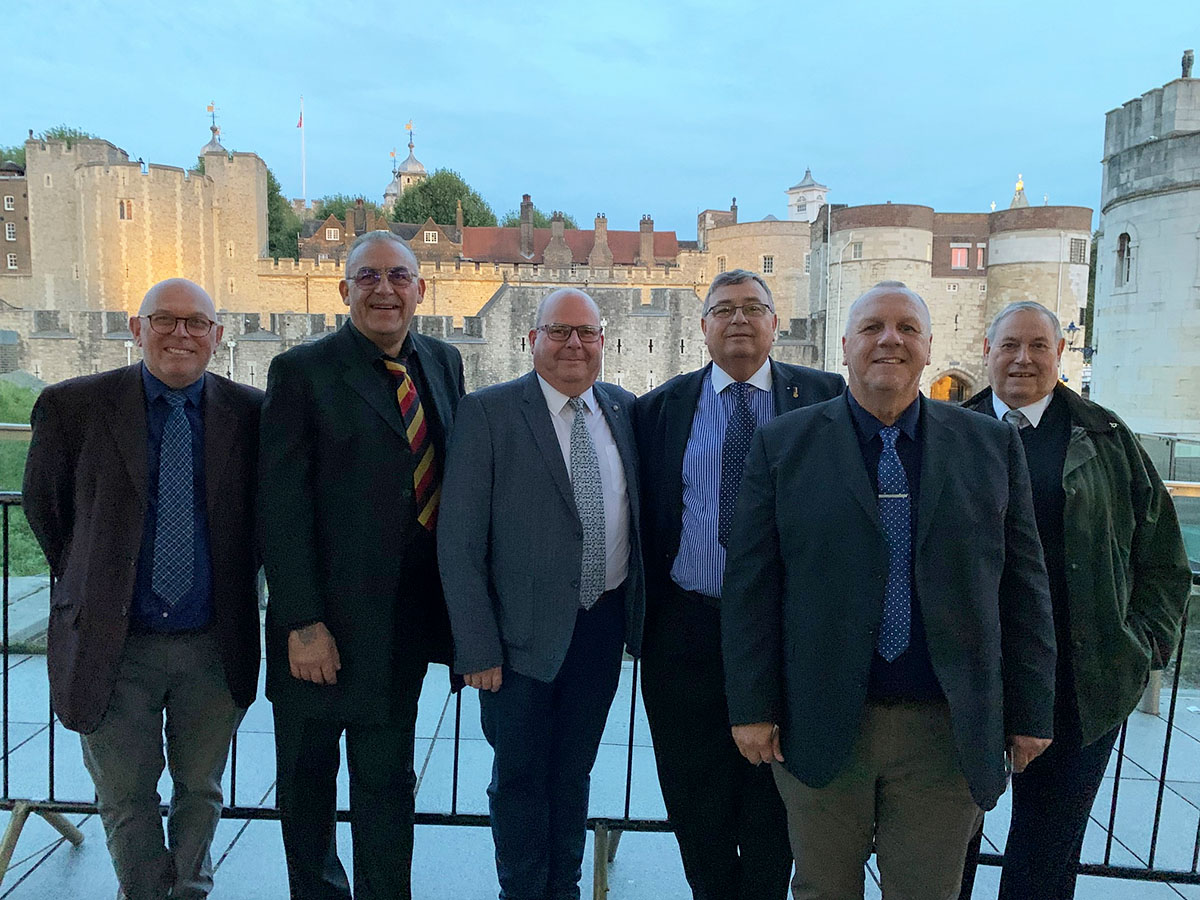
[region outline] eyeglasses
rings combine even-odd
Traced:
[[[741,305],[721,304],[711,307],[706,314],[722,319],[732,318],[736,311],[741,310],[746,318],[761,318],[774,310],[766,304],[757,302],[751,302]]]
[[[550,323],[538,326],[536,330],[544,331],[551,340],[558,342],[565,342],[569,341],[573,332],[577,334],[582,343],[593,343],[599,341],[603,333],[603,327],[599,325],[593,325],[587,324],[574,326],[560,323]]]
[[[205,337],[210,333],[215,323],[207,318],[199,315],[186,317],[179,317],[164,313],[155,313],[148,316],[139,316],[148,321],[152,330],[156,333],[162,335],[169,335],[175,332],[179,322],[183,322],[188,335],[195,338]]]
[[[362,267],[350,279],[361,289],[368,289],[376,287],[385,275],[389,283],[396,288],[405,288],[412,284],[417,278],[416,274],[404,267],[391,267],[381,271],[375,268]]]

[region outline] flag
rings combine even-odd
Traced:
[[[303,126],[303,112],[301,111],[299,118],[298,123],[296,127],[298,128],[302,128]]]
[[[215,112],[214,111],[215,107],[213,103],[210,103],[206,108],[206,112],[211,113]]]
[[[413,130],[413,123],[411,119],[405,124],[405,129],[410,132]]]
[[[390,156],[394,159],[396,156],[396,152],[394,148],[390,153]]]

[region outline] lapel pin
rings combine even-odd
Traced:
[[[793,385],[792,392],[793,399],[798,399],[798,388],[794,386]]]

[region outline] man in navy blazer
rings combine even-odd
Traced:
[[[1021,440],[1012,426],[919,396],[919,377],[930,361],[930,317],[923,299],[897,282],[883,282],[858,299],[849,312],[843,346],[850,390],[840,397],[783,416],[758,430],[749,453],[730,540],[722,602],[722,638],[733,737],[750,762],[770,762],[784,801],[796,864],[794,896],[843,900],[863,893],[863,867],[874,846],[886,898],[957,898],[967,843],[980,817],[1005,790],[1006,752],[1012,771],[1020,771],[1049,744],[1053,723],[1055,648],[1048,587]]]
[[[647,612],[642,664],[642,687],[663,795],[694,900],[783,900],[793,868],[785,812],[769,769],[752,766],[742,757],[731,737],[720,647],[720,598],[725,559],[721,517],[729,518],[736,501],[744,460],[734,448],[748,449],[744,434],[784,413],[839,395],[846,385],[840,375],[777,362],[769,357],[778,323],[770,290],[760,275],[740,269],[719,273],[705,296],[700,326],[713,363],[679,376],[638,399],[635,424],[643,484],[642,499],[647,580]],[[743,392],[750,414],[739,431],[739,406]]]
[[[482,727],[496,754],[488,797],[502,900],[578,898],[586,828],[590,773],[619,677],[623,645],[635,655],[640,649],[644,596],[636,462],[631,419],[634,396],[618,387],[596,382],[604,342],[598,310],[587,293],[562,288],[540,303],[535,327],[529,332],[535,371],[519,379],[471,393],[460,403],[444,481],[438,555],[454,639],[454,667],[480,694]]]

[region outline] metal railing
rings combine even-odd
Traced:
[[[1167,716],[1156,718],[1165,725],[1161,756],[1153,770],[1127,757],[1128,720],[1123,726],[1116,752],[1116,772],[1107,808],[1098,800],[1091,817],[1104,830],[1106,839],[1103,861],[1081,863],[1079,872],[1109,878],[1200,885],[1200,807],[1172,784],[1169,775],[1173,747],[1178,740],[1200,741],[1174,726],[1180,711],[1181,682],[1186,650],[1192,650],[1184,621],[1185,637],[1175,654]],[[61,797],[57,779],[59,758],[56,737],[57,726],[51,702],[45,708],[45,723],[23,738],[20,747],[43,739],[46,743],[47,765],[44,791],[33,791],[37,796],[14,797],[9,787],[12,754],[10,704],[9,592],[10,511],[21,502],[19,493],[0,493],[0,523],[2,527],[3,599],[3,671],[0,685],[3,719],[0,809],[14,813],[0,849],[0,878],[7,865],[22,824],[31,813],[41,815],[76,844],[84,838],[63,816],[96,813],[94,798]],[[594,898],[605,898],[608,887],[608,864],[613,861],[621,834],[628,831],[653,832],[671,831],[666,819],[632,816],[636,802],[634,781],[635,723],[638,719],[638,665],[634,660],[627,694],[623,685],[615,703],[628,707],[629,721],[626,738],[622,814],[589,818],[588,827],[594,832]],[[457,693],[452,700],[453,713],[451,786],[448,809],[416,812],[417,825],[488,826],[488,815],[460,811],[460,778],[463,740],[463,696]],[[1189,860],[1163,865],[1161,847],[1166,805],[1188,807],[1196,820]],[[229,790],[222,817],[243,820],[279,819],[275,806],[239,802],[239,747],[235,733],[229,764]],[[1140,794],[1151,781],[1155,786],[1154,812],[1148,821],[1127,822],[1129,801],[1122,805],[1122,795],[1136,789]],[[1131,836],[1134,831],[1150,827],[1148,849],[1137,845]],[[1003,864],[1000,852],[984,852],[979,859],[986,864]],[[347,821],[350,810],[338,809],[339,820]],[[72,780],[91,784],[72,769]]]

